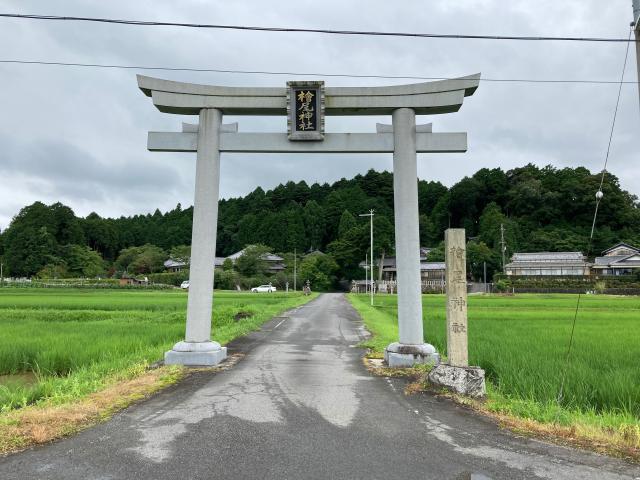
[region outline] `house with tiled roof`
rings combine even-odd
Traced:
[[[640,271],[640,249],[625,243],[618,243],[618,244],[602,252],[602,256],[595,258],[592,268],[592,275],[605,276],[611,275],[615,276],[626,275],[631,275]]]
[[[535,252],[531,253],[514,253],[511,259],[511,262],[505,265],[505,271],[508,276],[586,276],[590,274],[590,270],[591,264],[586,261],[586,257],[580,252]]]

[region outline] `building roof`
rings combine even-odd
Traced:
[[[266,253],[262,255],[261,254],[260,258],[266,261],[271,262],[279,262],[285,259],[277,255],[270,253]],[[246,250],[246,248],[237,252],[226,257],[234,261],[236,260],[244,254]]]
[[[277,255],[269,253],[267,253],[262,255],[261,254],[260,258],[266,261],[271,262],[279,262],[285,259]]]
[[[530,262],[519,261],[515,262],[512,262],[505,265],[505,268],[536,268],[541,269],[553,267],[586,267],[592,265],[588,263],[583,261],[564,261],[552,262],[554,261],[544,262],[540,261],[534,262]]]
[[[445,262],[420,262],[420,271],[436,271],[440,270],[444,271],[446,269]],[[385,272],[393,272],[397,271],[395,265],[392,267],[384,269]]]
[[[183,267],[187,265],[187,263],[186,262],[169,258],[169,259],[164,262],[164,267],[167,268]]]
[[[554,262],[564,263],[571,262],[584,262],[585,256],[580,252],[534,252],[530,253],[514,253],[512,257],[512,263],[526,262],[531,263],[539,262],[543,263]]]
[[[632,253],[635,252],[640,253],[640,249],[637,248],[633,246],[623,242],[621,242],[603,251],[602,254],[603,256],[607,256],[607,253],[620,248],[629,250],[631,254]]]
[[[422,262],[420,265],[420,269],[423,270],[445,270],[446,266],[445,262]]]
[[[286,266],[284,264],[280,263],[272,263],[267,267],[269,271],[281,271],[285,270]]]
[[[595,268],[618,267],[640,267],[640,253],[633,253],[629,255],[613,255],[598,257],[595,258]]]
[[[385,257],[382,266],[384,270],[394,269],[396,266],[396,256],[388,256],[390,257]],[[432,248],[424,247],[420,247],[419,251],[420,253],[420,261],[423,262],[427,260],[428,254],[434,249]],[[379,266],[379,259],[377,258],[373,260],[374,266]],[[364,262],[360,262],[359,266],[362,268],[365,264]]]
[[[227,258],[231,259],[233,261],[240,257],[245,253],[245,249],[243,249],[239,251],[226,257]]]
[[[612,255],[608,256],[596,257],[594,261],[595,265],[606,265],[617,262],[627,257],[628,255]]]

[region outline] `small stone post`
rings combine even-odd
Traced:
[[[447,305],[446,306],[448,363],[452,366],[463,367],[468,366],[467,314],[466,254],[464,229],[447,229],[445,233],[445,260],[446,268],[445,272]]]
[[[431,383],[449,388],[457,393],[474,397],[481,397],[485,395],[485,372],[478,367],[468,367],[467,309],[466,251],[465,229],[447,229],[445,233],[446,288],[447,294],[446,314],[447,324],[447,347],[448,363],[439,365],[428,374],[428,379]]]

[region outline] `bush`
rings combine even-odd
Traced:
[[[223,269],[216,269],[215,272],[214,285],[216,289],[229,290],[236,290],[239,283],[240,275],[236,272],[232,270],[225,270],[223,266]]]
[[[595,291],[600,294],[604,293],[604,292],[607,287],[606,282],[602,281],[597,281],[596,283],[595,281],[594,287]]]
[[[179,272],[171,272],[148,274],[147,277],[150,283],[159,284],[178,286],[184,281],[189,279],[189,270],[184,270]]]

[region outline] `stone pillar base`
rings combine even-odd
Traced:
[[[227,356],[227,347],[221,347],[219,343],[211,341],[203,342],[189,342],[181,341],[176,344],[172,350],[165,352],[164,365],[206,366],[211,366],[216,365],[223,361]]]
[[[427,378],[432,384],[446,387],[459,394],[475,398],[484,397],[486,393],[485,380],[485,371],[478,367],[463,367],[453,366],[446,364],[440,364],[429,373]]]
[[[419,344],[415,345],[401,344],[396,342],[389,345],[384,352],[384,359],[390,368],[404,368],[411,367],[416,364],[427,364],[438,365],[440,361],[440,356],[432,345],[428,344]]]

